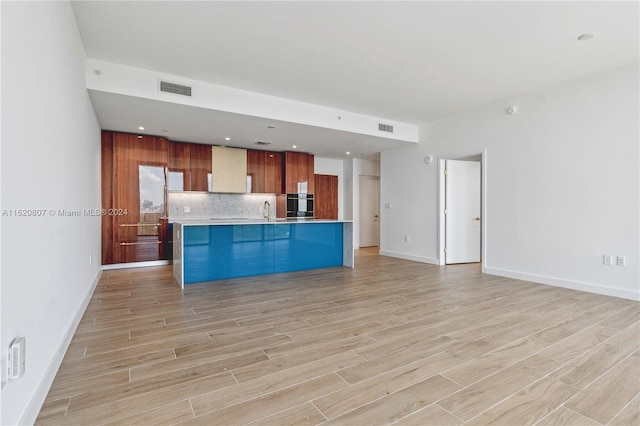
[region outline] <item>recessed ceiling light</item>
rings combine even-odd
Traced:
[[[146,129],[142,126],[139,126],[138,129],[140,130],[144,130]]]
[[[292,148],[295,149],[298,147],[295,145],[293,145]]]
[[[348,151],[347,150],[346,155],[350,155],[350,152]]]
[[[230,141],[232,139],[229,137],[225,137],[226,142],[227,141]]]
[[[588,40],[594,37],[596,35],[593,33],[585,33],[581,35],[578,38],[579,41],[583,41]]]

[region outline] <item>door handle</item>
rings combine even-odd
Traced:
[[[480,217],[477,217],[472,220],[479,221],[480,221]]]

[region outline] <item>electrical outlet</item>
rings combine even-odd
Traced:
[[[9,366],[7,371],[9,380],[15,380],[23,376],[25,371],[26,357],[26,337],[17,337],[10,345],[8,359]]]
[[[611,255],[605,255],[607,254],[603,255],[603,264],[606,265],[613,265],[613,256]]]
[[[183,209],[183,212],[186,213],[190,213],[190,208],[189,206],[185,206]]]
[[[617,256],[616,259],[616,265],[619,266],[625,266],[626,262],[626,260],[624,256]]]
[[[390,209],[391,207],[391,203],[388,202],[384,204],[385,209]]]

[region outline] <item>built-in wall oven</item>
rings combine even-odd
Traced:
[[[314,214],[314,201],[313,194],[305,194],[300,193],[296,194],[287,194],[287,218],[313,218]]]

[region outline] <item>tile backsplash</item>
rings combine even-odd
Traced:
[[[197,192],[179,192],[169,191],[168,196],[168,205],[169,221],[192,220],[207,220],[212,218],[221,219],[258,219],[263,218],[263,208],[266,200],[271,204],[271,216],[275,218],[276,206],[276,194],[241,194]],[[190,212],[185,212],[186,208]]]

